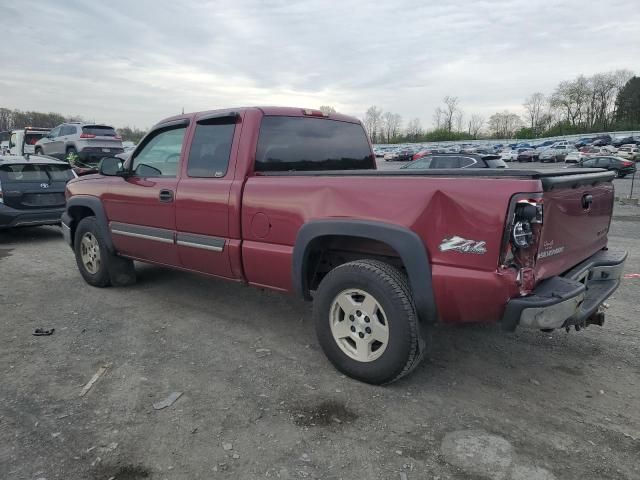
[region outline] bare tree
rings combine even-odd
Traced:
[[[522,126],[522,122],[519,116],[506,110],[504,111],[493,114],[489,119],[489,127],[491,131],[496,137],[503,138],[511,138],[514,134],[516,130]]]
[[[370,106],[365,115],[364,124],[372,142],[375,143],[379,142],[382,138],[382,110],[375,106]]]
[[[457,110],[454,116],[454,120],[455,128],[456,132],[461,132],[463,131],[464,119],[464,114],[461,110]]]
[[[385,138],[386,143],[390,143],[392,139],[393,139],[399,135],[402,119],[399,114],[395,114],[391,112],[385,112],[382,116],[382,131]]]
[[[543,115],[544,109],[546,102],[546,98],[544,94],[539,92],[534,93],[526,99],[523,105],[525,109],[527,121],[529,123],[531,130],[535,132],[539,130],[541,116]]]
[[[472,114],[470,119],[468,123],[468,133],[475,139],[477,138],[484,125],[485,121],[484,116],[477,114]]]
[[[392,127],[391,134],[394,139],[398,136],[399,136],[402,125],[402,119],[401,115],[397,114],[393,114]]]
[[[458,98],[450,96],[444,96],[443,103],[445,104],[444,113],[444,128],[449,132],[451,132],[454,126],[454,118],[459,109],[459,105]]]
[[[319,110],[324,113],[327,114],[333,113],[337,113],[336,109],[332,106],[331,106],[324,105],[319,107]]]
[[[444,118],[445,114],[444,110],[440,107],[439,106],[435,109],[433,117],[434,126],[436,130],[439,130],[444,128]]]
[[[419,118],[414,118],[408,123],[407,128],[407,137],[411,140],[418,140],[422,136],[423,132],[420,120]]]

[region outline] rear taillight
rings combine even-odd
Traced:
[[[85,138],[83,139],[90,138],[94,138],[97,136],[94,134],[82,133],[80,136],[80,138]]]
[[[4,203],[2,189],[2,185],[0,181],[0,203]]]
[[[122,137],[119,135],[115,135],[113,138],[116,140],[122,140]]]
[[[633,162],[629,161],[625,161],[621,164],[626,167],[634,165],[633,164]]]
[[[500,261],[500,265],[504,267],[514,266],[518,268],[530,267],[534,265],[540,231],[543,220],[543,211],[542,194],[535,193],[533,194],[518,194],[512,197],[509,207],[503,235],[502,251]]]

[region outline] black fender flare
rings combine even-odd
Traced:
[[[436,322],[437,314],[432,284],[431,265],[422,239],[414,232],[407,228],[381,222],[361,220],[343,219],[333,219],[329,220],[317,220],[306,223],[299,229],[293,251],[292,266],[293,284],[296,294],[307,300],[312,300],[307,282],[305,272],[312,242],[317,238],[329,235],[337,235],[366,238],[382,242],[388,245],[398,253],[405,267],[417,312],[421,320],[431,323]]]
[[[106,246],[109,251],[114,252],[114,248],[111,237],[107,217],[100,199],[96,197],[88,195],[75,195],[67,201],[65,212],[62,216],[62,222],[68,226],[71,232],[71,245],[73,249],[73,241],[78,221],[72,214],[73,207],[80,207],[89,208],[93,213],[96,219],[98,227],[102,234],[102,236],[105,240]]]

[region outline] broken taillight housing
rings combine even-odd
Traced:
[[[542,194],[532,193],[514,195],[511,200],[505,224],[500,262],[503,267],[513,266],[517,268],[530,267],[534,266],[537,249],[537,245],[543,220],[543,211]]]

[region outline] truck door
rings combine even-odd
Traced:
[[[181,264],[184,268],[218,276],[233,278],[229,253],[229,196],[235,170],[230,166],[233,148],[239,140],[240,127],[236,113],[205,116],[197,120],[188,153],[187,161],[183,165],[176,198],[176,237],[178,254]]]
[[[128,256],[172,266],[180,266],[175,243],[175,200],[180,160],[183,154],[184,137],[187,130],[188,119],[163,124],[148,134],[132,155],[129,175],[125,177],[115,177],[103,199],[113,241],[116,250]]]

